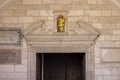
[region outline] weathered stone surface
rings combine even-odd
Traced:
[[[41,4],[41,0],[23,0],[23,4]]]
[[[88,0],[88,4],[96,4],[97,2],[96,1],[98,0]]]
[[[14,65],[1,65],[0,68],[0,72],[14,72]],[[2,60],[0,56],[0,59],[3,61],[0,61],[1,64],[1,62],[5,63],[4,60],[6,59]],[[6,78],[6,75],[0,77],[4,77],[5,76]],[[0,52],[0,54],[1,54],[1,53]],[[4,58],[5,58],[5,57],[4,56]]]
[[[87,4],[87,0],[73,0],[72,3],[73,4]]]
[[[102,11],[98,10],[86,10],[85,13],[86,16],[102,16]]]
[[[120,52],[119,54],[120,50],[120,49],[103,49],[102,52],[102,61],[105,62],[120,62],[120,57],[119,59],[120,56]]]
[[[119,76],[104,76],[104,80],[119,80]]]
[[[0,14],[0,16],[12,16],[13,13],[12,10],[6,10],[4,11]]]
[[[39,16],[40,14],[40,10],[28,10],[27,12],[27,16]]]
[[[3,23],[18,23],[18,17],[4,17],[3,19]]]
[[[0,64],[20,64],[21,62],[21,50],[15,49],[0,49]]]
[[[96,75],[95,80],[103,80],[105,78],[102,76],[97,76]]]
[[[71,0],[43,0],[42,3],[45,4],[49,4],[47,3],[52,4],[69,4],[73,1]]]
[[[33,23],[33,17],[19,17],[19,23]]]
[[[17,29],[0,29],[0,44],[3,45],[20,45],[21,43],[21,30]]]
[[[68,15],[69,16],[83,16],[84,15],[84,11],[82,10],[71,10]]]
[[[25,65],[16,65],[15,68],[15,72],[27,72],[27,66]]]
[[[110,69],[104,68],[97,68],[99,69],[95,69],[95,75],[100,75],[98,76],[103,75],[111,75],[112,73]]]
[[[104,48],[109,50],[109,48],[114,49],[119,49],[120,47],[120,13],[118,9],[115,11],[112,7],[116,7],[114,6],[110,7],[110,6],[103,1],[107,1],[108,0],[20,0],[19,0],[15,3],[2,11],[0,11],[0,27],[10,27],[8,28],[18,27],[23,28],[24,32],[25,33],[29,32],[29,36],[24,35],[25,39],[22,39],[22,43],[21,46],[9,46],[11,47],[1,45],[0,48],[6,48],[4,49],[13,48],[18,48],[22,49],[21,58],[21,64],[17,65],[16,64],[4,65],[0,65],[0,80],[35,80],[35,72],[36,59],[35,56],[36,52],[76,52],[86,52],[86,80],[119,80],[120,78],[120,64],[118,60],[119,60],[119,50],[116,52],[110,53],[112,52],[111,50],[107,52],[101,50]],[[68,24],[67,28],[66,33],[60,34],[55,33],[56,31],[56,25],[54,11],[66,11],[70,12],[66,16],[66,20],[68,20]],[[15,33],[11,38],[9,32],[5,32],[7,33],[0,33],[0,40],[7,43],[12,42],[16,42],[17,40],[14,35],[15,35],[19,36]],[[79,21],[83,21],[94,29],[99,33],[98,38],[93,35],[87,35],[90,34],[92,33],[88,31],[88,27],[85,25],[82,26],[77,24],[78,22]],[[31,47],[37,49],[37,51],[32,54],[31,53]],[[88,51],[88,45],[89,47],[94,46],[94,50]],[[120,0],[109,0],[108,1],[109,2],[113,1],[117,1],[117,4],[119,4]],[[42,20],[44,23],[42,26],[41,23]],[[94,76],[91,75],[94,70]],[[10,38],[6,40],[6,36]],[[0,2],[1,2],[6,0],[0,0]],[[5,37],[2,35],[7,34]],[[90,44],[90,43],[94,43],[95,44]],[[91,78],[94,77],[94,79]],[[103,60],[108,60],[106,61]]]
[[[112,14],[111,10],[103,10],[102,15],[105,16],[111,16]]]
[[[19,73],[13,72],[14,73],[9,73],[11,74],[7,73],[7,77],[5,78],[12,79],[22,79],[20,78],[25,79],[27,80],[27,73],[25,72],[17,72]]]

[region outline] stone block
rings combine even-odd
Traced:
[[[27,16],[39,16],[40,15],[40,11],[38,10],[27,10]]]
[[[82,10],[71,10],[68,15],[69,16],[83,16],[84,15],[84,11]]]
[[[68,22],[70,22],[69,25],[72,21],[74,23],[80,20],[83,18],[79,17],[76,17],[72,16],[74,17],[68,17]],[[75,21],[75,22],[74,22],[74,21]]]
[[[87,4],[87,0],[73,0],[72,4]]]
[[[14,29],[6,28],[2,28],[4,29],[0,29],[0,45],[21,45],[21,30],[19,29]]]
[[[0,22],[2,25],[3,21],[3,17],[0,17]]]
[[[100,77],[103,73],[103,68],[95,68],[95,75],[98,75],[96,76],[100,75]]]
[[[105,4],[104,0],[97,0],[97,4]]]
[[[120,36],[118,35],[113,35],[113,40],[115,41],[119,41],[120,40]]]
[[[42,3],[45,4],[71,4],[72,2],[72,0],[43,0]]]
[[[110,69],[119,68],[120,66],[120,64],[116,62],[117,63],[106,63],[106,67]]]
[[[120,16],[120,12],[116,10],[112,10],[112,16]]]
[[[27,64],[27,59],[22,59],[22,64],[25,65]]]
[[[19,49],[1,49],[0,52],[0,64],[20,64],[21,62],[21,50]]]
[[[104,80],[104,77],[102,76],[95,76],[95,80]]]
[[[33,17],[19,17],[19,23],[33,23]]]
[[[98,44],[102,45],[99,47],[115,47],[115,42],[105,41],[107,42],[102,42]]]
[[[89,17],[89,22],[100,23],[102,22],[102,18],[98,17]]]
[[[120,24],[118,23],[119,24],[115,24],[117,25],[117,29],[120,29]]]
[[[102,16],[102,11],[100,10],[85,10],[85,16]]]
[[[97,29],[103,29],[102,23],[92,23],[92,27],[93,27]]]
[[[64,4],[65,5],[61,4],[63,5],[58,4],[60,5],[57,4],[55,5],[49,5],[49,9],[54,10],[83,10],[90,9],[90,5],[85,5],[87,4],[81,5],[73,5],[75,4],[71,5],[67,5],[67,6]]]
[[[115,42],[115,47],[120,47],[120,42]]]
[[[120,35],[120,30],[113,30],[113,34],[116,35]]]
[[[18,23],[18,17],[3,17],[3,23]]]
[[[95,64],[95,68],[105,68],[106,66],[106,64],[101,63],[99,64]]]
[[[89,10],[109,10],[108,6],[107,8],[106,5],[102,4],[98,4],[100,5],[88,5],[90,6]]]
[[[112,75],[118,75],[119,77],[120,73],[120,68],[113,68],[112,71]]]
[[[4,80],[29,80],[25,78],[13,78],[15,79],[11,78],[6,79]]]
[[[117,25],[115,24],[110,23],[107,23],[103,24],[103,29],[106,30],[111,29],[112,30],[117,29]]]
[[[95,57],[101,57],[101,49],[99,48],[94,47],[94,51],[95,55],[94,53]]]
[[[104,76],[104,80],[119,80],[119,76]]]
[[[27,48],[23,48],[25,49],[22,49],[22,59],[27,59]]]
[[[33,21],[36,22],[40,21],[44,21],[48,20],[48,16],[43,16],[45,17],[33,17]]]
[[[108,17],[106,18],[106,22],[109,23],[118,24],[120,22],[120,18],[117,16],[111,16],[113,17]]]
[[[26,10],[23,9],[24,7],[22,9],[18,10],[14,9],[16,10],[13,10],[13,16],[27,16],[27,14]]]
[[[22,45],[23,49],[29,48],[28,47],[27,42],[24,37],[23,39],[22,37]]]
[[[0,80],[6,80],[6,78],[0,78]]]
[[[102,49],[102,61],[105,62],[120,62],[120,57],[119,59],[120,56],[119,51],[120,53],[120,49]]]
[[[2,78],[6,78],[6,74],[2,72],[0,74],[0,80]]]
[[[96,0],[88,0],[88,4],[96,4]]]
[[[110,10],[103,10],[102,13],[103,16],[111,16],[112,15],[112,11]]]
[[[6,10],[4,11],[0,14],[2,16],[12,16],[13,14],[12,10]]]
[[[104,41],[104,35],[100,35],[97,40],[98,41]]]
[[[0,65],[0,72],[14,72],[14,65]]]
[[[40,10],[40,16],[54,16],[53,11],[51,10]]]
[[[41,0],[23,0],[23,4],[41,4]]]
[[[81,20],[85,22],[88,22],[89,21],[89,17],[81,17],[80,21]]]
[[[113,41],[113,36],[111,35],[105,35],[104,38],[105,41],[109,41],[107,40],[112,41]]]
[[[6,78],[11,79],[23,79],[21,78],[26,79],[27,79],[27,73],[25,72],[16,72],[12,73],[7,73],[6,72],[7,76]]]
[[[112,75],[111,69],[104,68],[103,71],[103,75]]]
[[[15,65],[15,72],[27,72],[27,65]]]
[[[95,57],[95,63],[101,63],[101,57]]]
[[[49,20],[53,21],[54,19],[54,17],[48,17],[48,21]]]

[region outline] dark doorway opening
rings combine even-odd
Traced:
[[[53,53],[37,53],[36,56],[36,80],[85,80],[85,53],[55,53],[57,54]]]

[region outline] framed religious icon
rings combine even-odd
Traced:
[[[58,16],[57,21],[57,32],[64,32],[65,24],[65,19],[63,15],[59,15],[61,16]]]

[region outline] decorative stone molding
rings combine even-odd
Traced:
[[[57,32],[54,33],[53,31],[53,34],[45,34],[49,32],[47,32],[45,33],[40,35],[40,33],[43,33],[41,32],[45,30],[42,30],[39,34],[39,31],[38,34],[34,35],[31,33],[37,32],[37,31],[40,27],[41,30],[43,25],[44,25],[44,21],[40,21],[35,24],[34,22],[34,24],[29,27],[31,28],[26,29],[24,32],[24,36],[30,45],[30,43],[32,43],[36,42],[34,43],[39,42],[37,43],[42,42],[73,42],[73,41],[77,42],[81,41],[82,42],[90,42],[91,43],[96,40],[99,35],[99,34],[96,30],[86,23],[81,21],[78,21],[78,23],[80,27],[81,28],[90,34],[82,34],[76,35],[78,34],[73,35],[69,35],[66,33],[67,31],[64,33],[65,32],[59,33],[60,32],[56,33]],[[57,30],[56,28],[55,30]]]
[[[62,33],[58,34],[54,33],[51,35],[45,35],[47,34],[39,35],[40,34],[35,35],[31,35],[31,33],[32,33],[38,29],[38,28],[44,24],[43,22],[37,23],[39,24],[33,24],[33,26],[32,26],[27,30],[25,30],[25,32],[24,37],[26,38],[28,46],[29,46],[29,52],[28,50],[29,54],[28,57],[29,61],[28,66],[28,80],[36,80],[36,53],[72,53],[70,52],[77,53],[85,53],[86,55],[86,80],[94,80],[94,76],[93,65],[94,61],[93,57],[94,51],[93,46],[98,35],[98,33],[91,27],[83,22],[79,22],[79,25],[83,27],[80,27],[88,32],[90,33],[88,34],[72,35],[70,35]],[[57,18],[57,15],[56,16]],[[33,27],[34,26],[36,27]],[[85,27],[87,28],[84,28]]]
[[[46,45],[42,44],[39,44],[39,48],[38,46],[34,46],[33,48],[33,46],[29,47],[29,52],[30,54],[28,56],[29,61],[28,66],[28,80],[36,80],[36,54],[45,53],[72,53],[70,52],[77,53],[85,53],[86,61],[85,59],[86,63],[86,67],[85,70],[86,68],[85,72],[86,70],[85,74],[86,72],[85,78],[86,76],[86,80],[94,80],[94,74],[93,67],[94,69],[93,65],[94,61],[93,57],[94,51],[93,46],[89,45],[88,47],[82,47],[82,45],[82,44],[77,43],[73,42],[73,44],[70,43],[72,42],[67,43],[72,45],[68,45],[70,46],[68,47],[64,46],[67,44],[63,44],[63,47],[59,47],[61,46],[56,43],[53,45],[58,47],[53,47],[52,44],[50,46],[49,43],[44,44]],[[41,46],[44,45],[44,47]],[[80,46],[81,46],[81,47],[77,47]],[[74,47],[73,45],[74,43]],[[49,44],[49,48],[48,46]],[[78,46],[76,46],[77,44]]]

